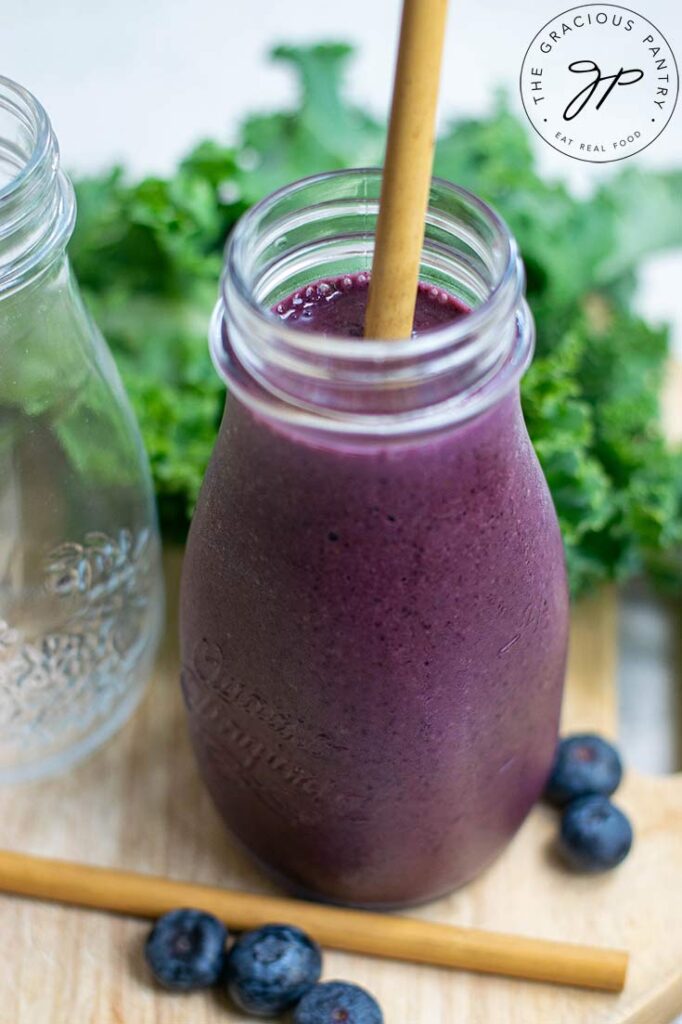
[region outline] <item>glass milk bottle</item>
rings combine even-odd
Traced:
[[[45,110],[25,89],[4,78],[0,79],[0,782],[32,778],[64,768],[98,746],[123,723],[142,696],[160,635],[163,605],[159,539],[148,465],[137,427],[106,344],[84,308],[64,251],[74,226],[75,204],[72,186],[60,168],[58,145]]]
[[[515,242],[498,216],[476,197],[443,181],[432,182],[416,318],[417,336],[403,341],[366,341],[361,335],[381,179],[379,171],[349,171],[294,183],[248,212],[232,234],[211,339],[214,362],[229,386],[225,415],[194,518],[185,562],[182,601],[183,687],[195,749],[210,792],[229,827],[257,859],[299,892],[339,902],[391,906],[426,900],[464,883],[484,868],[513,835],[544,786],[555,750],[565,662],[568,602],[561,537],[549,492],[523,421],[518,383],[533,354],[533,324],[523,296],[524,277]]]

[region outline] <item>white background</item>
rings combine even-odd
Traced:
[[[201,137],[228,138],[245,111],[279,108],[295,101],[292,80],[284,69],[268,65],[264,53],[273,42],[348,38],[362,48],[348,80],[352,96],[382,116],[387,112],[401,0],[115,0],[0,0],[0,72],[26,85],[46,106],[59,136],[65,166],[81,171],[97,169],[121,160],[135,172],[168,172],[179,155]],[[451,0],[440,116],[485,111],[495,86],[506,85],[519,111],[518,76],[524,52],[540,26],[568,5],[564,0]],[[640,304],[650,316],[676,321],[676,342],[682,352],[682,255],[658,261],[646,271]],[[678,58],[682,57],[682,5],[676,0],[636,0],[636,8],[665,34]],[[571,160],[538,141],[537,148],[546,172],[567,177],[578,187],[585,189],[612,170]],[[662,166],[682,163],[682,102],[662,137],[631,162]]]
[[[118,157],[140,171],[168,171],[176,157],[201,136],[228,135],[244,111],[283,106],[294,99],[290,76],[265,62],[265,52],[273,42],[348,38],[362,48],[349,83],[353,95],[381,115],[387,111],[401,0],[115,0],[14,0],[0,0],[8,8],[0,21],[0,73],[16,78],[39,96],[52,116],[69,167],[98,167]],[[567,0],[451,0],[442,89],[441,115],[485,110],[495,85],[507,85],[519,110],[517,79],[525,50],[540,26],[571,3]],[[653,20],[682,58],[682,7],[677,0],[632,0],[640,14]],[[637,161],[662,164],[682,161],[680,111],[661,138]],[[551,170],[592,182],[602,170],[578,164],[540,144],[545,165]]]

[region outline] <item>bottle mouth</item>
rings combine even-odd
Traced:
[[[235,393],[262,412],[319,429],[388,434],[435,427],[467,418],[494,402],[517,382],[532,356],[533,334],[531,317],[523,300],[524,273],[515,241],[500,216],[473,194],[438,178],[432,180],[420,279],[450,293],[471,309],[466,316],[402,341],[330,336],[292,327],[270,312],[278,301],[315,280],[371,270],[381,184],[380,169],[362,169],[317,175],[281,189],[248,211],[236,226],[228,243],[221,292],[210,335],[212,357],[218,371]]]
[[[59,148],[47,113],[39,102],[29,91],[10,79],[0,76],[0,295],[21,286],[52,261],[64,248],[72,231],[75,218],[75,201],[70,183],[59,167]]]

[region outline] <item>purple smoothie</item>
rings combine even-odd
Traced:
[[[396,905],[425,900],[460,885],[481,871],[513,835],[543,788],[555,747],[565,660],[567,603],[562,546],[551,498],[526,432],[516,390],[473,420],[408,443],[314,435],[260,417],[234,397],[230,398],[193,523],[185,563],[182,597],[183,687],[194,745],[205,780],[229,827],[255,857],[300,892],[355,904]],[[313,284],[278,304],[274,314],[302,328],[336,334],[361,334],[367,291],[366,275]],[[440,290],[420,285],[415,318],[416,333],[466,315],[464,307]]]

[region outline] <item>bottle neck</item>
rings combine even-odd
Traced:
[[[75,218],[75,200],[71,184],[59,166],[59,148],[47,114],[37,100],[20,86],[6,78],[0,77],[0,299],[26,286],[61,257],[72,232]]]
[[[533,355],[533,323],[523,297],[524,273],[515,242],[499,217],[472,194],[437,179],[432,185],[420,279],[455,296],[471,309],[469,314],[411,339],[388,341],[332,337],[298,330],[270,313],[277,302],[311,282],[344,274],[367,272],[371,266],[381,184],[380,170],[337,172],[299,182],[270,197],[247,213],[230,237],[220,299],[211,328],[211,348],[215,365],[233,393],[257,412],[296,427],[366,437],[401,437],[450,427],[481,413],[514,388]]]

